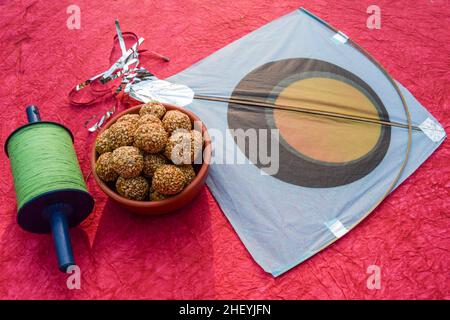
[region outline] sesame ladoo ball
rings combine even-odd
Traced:
[[[155,116],[160,119],[164,116],[166,112],[166,108],[160,103],[155,101],[151,101],[143,105],[142,106],[139,112],[140,116],[143,116],[147,114],[151,114]]]
[[[145,177],[152,178],[156,169],[165,164],[169,164],[169,160],[161,154],[147,154],[145,155],[144,156],[144,161],[143,174]]]
[[[154,191],[150,193],[150,200],[153,201],[160,201],[166,199],[171,197],[168,195],[164,195],[156,191]]]
[[[190,132],[182,131],[178,131],[171,135],[164,151],[164,155],[174,163],[178,165],[183,164],[193,164],[197,160],[201,153],[202,149],[203,141],[201,133],[195,130],[191,130]]]
[[[137,127],[139,127],[144,124],[155,124],[161,126],[162,126],[162,123],[160,119],[154,115],[152,114],[146,114],[141,117],[140,118],[137,123]]]
[[[124,146],[116,149],[112,152],[112,164],[115,171],[121,176],[125,178],[131,178],[136,177],[140,175],[143,169],[143,156],[138,148],[131,146]]]
[[[118,178],[118,174],[117,173],[114,169],[113,167],[112,154],[111,152],[106,152],[102,154],[101,154],[97,160],[96,163],[95,169],[96,173],[100,179],[106,182],[110,182],[114,181]]]
[[[187,114],[177,110],[169,110],[171,111],[167,111],[162,120],[163,125],[166,131],[170,134],[171,134],[176,130],[178,129],[191,130],[192,126],[190,119]]]
[[[95,144],[95,149],[97,153],[101,154],[112,151],[112,149],[110,141],[110,137],[109,132],[110,134],[110,129],[106,129],[106,130],[96,137]]]
[[[126,114],[122,116],[116,121],[116,123],[123,122],[128,122],[133,123],[137,128],[138,122],[140,118],[139,114]]]
[[[185,177],[185,185],[187,185],[191,183],[194,178],[195,178],[196,174],[192,165],[179,165],[181,166],[177,166],[183,173]]]
[[[189,132],[178,131],[170,136],[164,151],[164,155],[169,159],[176,165],[185,164],[191,164],[190,141],[191,141]]]
[[[139,200],[141,201],[146,199],[148,195],[149,191],[149,185],[147,181],[144,177],[140,176],[129,178],[128,179],[121,176],[117,179],[116,188],[119,194],[124,197],[133,200]]]
[[[185,184],[185,177],[182,171],[174,165],[161,165],[155,172],[152,181],[152,186],[153,190],[158,192],[164,195],[173,195],[179,193],[183,188]]]
[[[166,131],[160,126],[155,124],[144,124],[137,129],[134,134],[134,145],[140,149],[148,153],[157,153],[164,149],[167,143],[168,139],[168,135]]]
[[[128,121],[120,121],[122,122],[117,122],[111,125],[109,135],[108,133],[110,143],[112,150],[124,146],[132,146],[134,138],[133,134],[135,130],[135,125]]]

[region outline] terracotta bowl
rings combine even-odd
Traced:
[[[104,193],[124,208],[132,212],[145,215],[153,215],[169,213],[182,207],[191,201],[199,193],[205,182],[208,173],[211,156],[211,142],[206,128],[202,123],[202,131],[204,139],[203,156],[203,160],[202,164],[195,164],[193,165],[197,175],[193,181],[178,194],[170,198],[158,201],[137,201],[124,198],[115,191],[114,184],[105,183],[98,177],[95,171],[95,164],[98,157],[96,152],[94,143],[91,149],[90,160],[93,175],[97,183]],[[135,106],[115,115],[112,119],[108,121],[98,133],[98,135],[115,123],[117,119],[126,114],[138,114],[141,106]],[[192,122],[201,120],[197,116],[188,110],[170,105],[164,104],[167,110],[179,110],[188,115]]]

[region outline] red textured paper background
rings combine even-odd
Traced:
[[[51,236],[27,233],[16,225],[16,204],[9,164],[4,152],[0,152],[0,299],[84,299],[135,298],[158,299],[355,299],[450,298],[450,200],[450,148],[447,140],[428,161],[359,226],[338,242],[277,279],[266,273],[252,260],[206,187],[195,201],[179,212],[162,217],[139,217],[124,211],[107,199],[90,177],[87,185],[97,201],[95,210],[81,226],[71,231],[77,262],[82,271],[81,290],[67,290],[66,275],[57,271]],[[381,31],[366,28],[367,8],[373,1],[271,1],[267,0],[241,1],[72,1],[0,1],[1,76],[0,81],[0,132],[2,145],[11,131],[25,122],[24,107],[31,102],[39,105],[44,119],[63,123],[74,132],[76,148],[84,174],[89,173],[88,152],[94,137],[83,128],[83,123],[94,114],[101,115],[113,102],[108,101],[89,107],[71,107],[67,102],[67,94],[72,86],[106,69],[114,35],[114,18],[119,18],[123,31],[133,31],[146,39],[143,46],[170,56],[170,64],[146,56],[143,65],[162,78],[176,73],[247,33],[303,5],[346,33],[369,51],[436,116],[448,132],[450,124],[450,6],[448,1],[376,1],[382,13]],[[366,288],[367,267],[374,264],[381,267],[381,290],[370,290]],[[68,30],[66,7],[76,3],[81,9],[81,30]]]

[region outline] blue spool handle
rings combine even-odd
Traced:
[[[53,206],[49,208],[49,220],[51,227],[54,242],[55,246],[59,269],[63,272],[66,272],[67,268],[72,265],[75,265],[71,243],[66,213],[62,210],[65,206]],[[40,122],[41,120],[38,107],[34,105],[29,105],[26,109],[28,123]]]
[[[52,232],[58,262],[59,270],[65,273],[70,266],[75,265],[69,231],[69,225],[74,226],[81,222],[92,210],[94,203],[92,196],[86,191],[73,189],[64,189],[60,190],[54,190],[38,196],[25,203],[18,211],[18,224],[25,230],[37,233],[45,233]],[[6,155],[8,153],[7,146],[9,140],[16,132],[29,125],[42,122],[37,105],[29,105],[26,109],[28,124],[16,129],[9,137],[6,141],[5,146]],[[70,130],[59,124],[54,122],[45,122],[59,126],[68,132],[73,140],[73,136]]]
[[[70,265],[75,265],[71,243],[68,225],[67,218],[66,214],[62,211],[55,211],[51,213],[49,218],[57,256],[59,269],[60,271],[65,272]]]
[[[72,265],[75,265],[69,232],[67,216],[65,212],[66,206],[62,205],[54,205],[49,207],[47,212],[51,228],[55,246],[59,269],[63,272],[66,272],[67,268]],[[38,107],[34,105],[29,105],[26,109],[28,123],[40,122],[41,120]]]

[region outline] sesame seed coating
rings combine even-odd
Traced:
[[[112,148],[110,142],[110,137],[109,132],[110,134],[110,129],[105,129],[101,134],[96,137],[95,146],[96,152],[100,154],[104,154],[103,153],[112,151]]]
[[[116,172],[113,167],[112,157],[112,153],[110,152],[106,152],[102,154],[101,154],[98,159],[97,159],[95,168],[96,172],[96,173],[100,179],[106,182],[110,182],[114,181],[118,178],[118,174]]]
[[[134,134],[134,142],[135,146],[144,151],[150,153],[157,153],[164,149],[166,145],[168,138],[168,134],[161,126],[153,124],[144,124],[137,129]]]
[[[192,165],[179,165],[181,166],[177,166],[183,173],[185,177],[185,185],[187,185],[192,182],[193,179],[195,178],[196,174]]]
[[[155,101],[152,101],[145,104],[143,104],[139,112],[140,116],[142,116],[146,114],[151,114],[155,116],[160,119],[163,117],[166,112],[165,106],[160,103]]]
[[[137,125],[140,118],[139,114],[126,114],[122,116],[116,121],[116,123],[123,122],[130,122],[136,125]]]
[[[201,163],[203,159],[198,157],[202,157],[203,144],[203,134],[200,132],[196,130],[191,130],[191,147],[192,161],[195,163]]]
[[[146,177],[151,178],[158,167],[165,164],[169,164],[169,160],[166,158],[161,154],[148,154],[144,155],[144,160],[143,175]]]
[[[176,130],[179,129],[191,130],[192,126],[189,116],[186,114],[177,110],[171,110],[167,111],[162,120],[162,122],[163,126],[168,133],[171,134]]]
[[[139,120],[137,123],[137,127],[139,127],[144,124],[154,124],[162,126],[162,123],[160,119],[159,118],[152,114],[144,114]]]
[[[149,191],[149,185],[147,181],[144,177],[140,176],[129,178],[128,179],[120,176],[116,183],[116,188],[119,194],[129,199],[134,200],[144,200],[147,198]]]
[[[183,188],[185,184],[185,177],[182,171],[174,165],[161,165],[155,172],[152,181],[152,188],[156,191],[162,194],[167,195],[171,195],[179,193]]]
[[[140,150],[138,148],[131,146],[124,146],[118,148],[113,151],[112,156],[113,167],[116,172],[121,176],[125,178],[130,178],[138,176],[141,174],[143,167],[143,157]]]
[[[183,164],[193,164],[195,160],[197,160],[202,150],[203,141],[201,133],[195,130],[192,130],[188,132],[183,130],[176,130],[170,137],[167,143],[166,147],[164,151],[164,155],[174,163],[178,165]]]
[[[133,144],[133,134],[136,128],[133,124],[128,121],[124,121],[120,122],[113,123],[110,128],[109,139],[111,147],[113,150],[122,146],[129,146]]]

